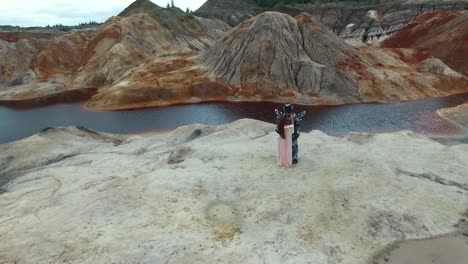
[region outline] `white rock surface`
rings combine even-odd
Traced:
[[[460,73],[455,71],[438,58],[428,58],[420,63],[419,70],[422,71],[430,72],[442,75],[458,78],[467,78],[462,74]]]
[[[468,136],[468,102],[465,103],[454,107],[437,110],[438,114],[444,117],[453,122],[454,122],[461,127],[466,131]]]
[[[380,135],[352,134],[342,138],[334,138],[317,131],[300,134],[300,163],[290,168],[279,168],[276,164],[276,135],[273,124],[244,119],[225,126],[194,125],[180,128],[170,133],[121,136],[95,133],[79,128],[49,129],[24,140],[0,146],[0,260],[15,263],[284,263],[366,263],[375,253],[396,240],[428,237],[454,231],[461,216],[468,206],[468,145],[445,146],[407,131]]]

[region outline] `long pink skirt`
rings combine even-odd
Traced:
[[[279,136],[278,137],[278,162],[279,166],[283,167],[284,166],[291,166],[292,164],[292,134],[294,129],[294,125],[289,125],[284,127],[285,133],[285,137],[284,139]]]

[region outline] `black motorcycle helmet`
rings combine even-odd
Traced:
[[[287,102],[284,106],[284,111],[286,114],[290,114],[292,113],[294,108],[292,104],[288,103]]]

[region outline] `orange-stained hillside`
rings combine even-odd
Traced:
[[[12,43],[19,41],[20,38],[15,36],[10,35],[5,33],[0,33],[0,39],[1,39],[8,42],[14,42]]]
[[[382,42],[381,46],[387,48],[411,48],[422,49],[426,51],[431,55],[440,59],[455,70],[468,76],[468,61],[467,57],[468,51],[468,13],[450,12],[437,12],[435,13],[426,13],[417,17],[415,21],[388,39]]]

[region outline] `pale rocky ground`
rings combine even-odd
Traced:
[[[439,110],[438,113],[442,116],[456,123],[460,126],[466,129],[466,130],[468,134],[468,101],[467,103],[459,105],[459,106]]]
[[[330,137],[319,131],[300,134],[300,163],[290,168],[279,168],[276,163],[276,135],[273,124],[243,118],[231,124],[220,126],[193,125],[179,128],[169,133],[122,136],[96,133],[82,128],[64,128],[48,129],[24,140],[0,146],[0,260],[21,263],[109,263],[366,263],[389,243],[404,239],[424,238],[456,231],[458,222],[467,220],[468,197],[468,145],[446,146],[407,131],[379,135],[351,134],[341,138]]]
[[[440,264],[448,263],[453,264],[465,264],[468,257],[468,235],[458,234],[454,234],[431,239],[417,240],[412,240],[397,244],[391,251],[383,254],[375,259],[374,263],[379,264],[383,263],[388,264],[399,264],[403,263],[420,264],[425,264],[429,263]]]

